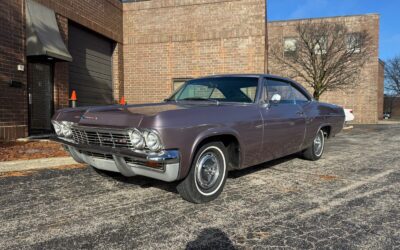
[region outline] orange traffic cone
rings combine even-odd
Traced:
[[[73,108],[77,107],[76,106],[77,97],[76,92],[75,90],[72,90],[71,98],[70,98],[72,105]]]
[[[122,96],[122,98],[120,100],[120,105],[126,105],[126,101],[124,96]]]

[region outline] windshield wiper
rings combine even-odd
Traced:
[[[208,98],[194,97],[191,97],[187,98],[180,99],[177,101],[210,101],[215,102],[218,106],[219,102],[219,101],[214,99]]]

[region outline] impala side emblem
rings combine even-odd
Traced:
[[[98,118],[99,117],[93,116],[82,115],[81,118],[84,119],[97,120]]]

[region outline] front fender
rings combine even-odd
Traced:
[[[237,140],[239,144],[239,149],[242,145],[241,140],[239,134],[237,131],[231,128],[225,127],[216,127],[214,128],[210,128],[199,133],[195,139],[191,147],[189,160],[190,164],[190,166],[186,168],[184,172],[182,172],[180,177],[182,178],[186,177],[189,172],[197,150],[199,146],[200,146],[202,142],[212,137],[224,135],[227,135],[234,136]],[[243,158],[241,154],[239,157],[240,161]],[[243,153],[240,149],[239,154]]]

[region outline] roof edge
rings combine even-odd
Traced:
[[[316,20],[331,19],[338,18],[355,17],[359,17],[372,16],[376,16],[380,17],[380,14],[378,13],[368,13],[364,14],[360,14],[344,15],[331,16],[321,17],[303,18],[290,19],[284,20],[274,20],[266,22],[268,23],[273,23],[294,22],[310,20]]]

